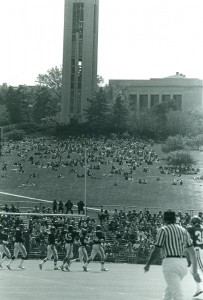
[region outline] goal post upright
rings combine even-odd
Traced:
[[[85,211],[85,216],[87,213],[87,165],[86,167],[87,162],[87,158],[86,155],[87,157],[86,149],[86,145],[85,148],[85,178],[84,176],[85,181],[84,192],[84,197]]]
[[[3,143],[3,127],[0,127],[0,159],[2,157],[2,153]]]

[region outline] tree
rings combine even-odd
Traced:
[[[192,137],[186,138],[186,145],[193,149],[200,150],[200,149],[203,145],[203,135],[201,135],[203,134]]]
[[[17,130],[15,129],[11,131],[6,134],[7,141],[8,140],[19,141],[24,139],[25,135],[24,131],[22,130]]]
[[[62,67],[59,68],[56,66],[48,70],[46,74],[39,74],[37,78],[36,82],[43,86],[48,87],[54,94],[58,99],[59,101],[61,98],[62,80]]]
[[[181,170],[187,168],[189,168],[196,163],[194,159],[189,152],[183,151],[175,151],[173,152],[169,153],[166,159],[168,164],[168,165],[172,166],[177,167]]]
[[[164,101],[156,105],[152,108],[152,111],[158,116],[162,117],[164,119],[166,118],[166,114],[170,111],[174,111],[177,110],[177,105],[175,100],[173,99],[171,100]]]
[[[10,123],[10,119],[8,109],[7,111],[6,105],[1,105],[0,103],[0,126],[4,125],[8,125]]]
[[[165,138],[167,135],[166,129],[167,115],[170,111],[176,111],[177,109],[177,105],[175,101],[176,100],[166,100],[168,101],[164,101],[152,107],[151,111],[154,115],[156,119],[157,125],[159,129],[159,136],[163,138]]]
[[[142,137],[144,136],[145,137],[156,138],[158,133],[157,126],[156,118],[150,110],[146,110],[142,111],[132,111],[129,115],[128,122],[128,128],[131,133]]]
[[[197,108],[192,111],[188,112],[188,116],[190,119],[191,120],[192,132],[194,135],[203,134],[203,113],[202,109],[198,108]]]
[[[128,110],[127,101],[125,97],[120,93],[118,93],[116,97],[112,106],[112,120],[113,126],[116,130],[119,135],[122,131],[126,130],[128,115]]]
[[[183,137],[179,136],[181,135],[175,135],[177,136],[172,137],[174,136],[169,136],[165,142],[162,147],[162,151],[166,153],[167,153],[178,150],[183,150],[185,146],[184,143]]]
[[[104,80],[102,76],[98,75],[97,76],[97,83],[98,87],[100,87],[104,84]]]
[[[192,122],[191,118],[188,114],[187,112],[181,111],[171,111],[166,114],[166,131],[167,135],[174,136],[178,134],[184,136],[189,134],[192,133]]]
[[[55,102],[54,101],[50,92],[50,91],[51,90],[44,86],[37,86],[35,93],[35,101],[33,105],[32,114],[33,120],[38,123],[41,123],[43,119],[44,119],[51,116],[55,116],[57,111],[57,107]]]
[[[20,89],[9,86],[9,87],[6,94],[6,107],[9,113],[11,123],[19,123],[22,121],[21,108],[21,95],[19,90]]]
[[[98,133],[101,133],[106,130],[106,128],[108,123],[109,107],[108,100],[106,94],[106,92],[104,88],[99,88],[92,99],[88,99],[89,104],[89,108],[85,109],[85,114],[90,130],[91,128]]]
[[[5,83],[3,83],[0,87],[0,104],[4,105],[5,103],[6,105],[6,96],[8,88],[7,84]]]
[[[35,122],[40,123],[41,123],[42,119],[43,119],[50,116],[54,116],[56,113],[56,106],[54,106],[53,99],[49,89],[47,87],[43,86],[37,86],[36,89],[35,97],[35,101],[33,105],[32,114],[32,116]]]

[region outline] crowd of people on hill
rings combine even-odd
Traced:
[[[13,169],[22,174],[23,181],[18,184],[18,188],[29,188],[34,189],[41,185],[41,179],[44,175],[42,169],[46,169],[46,172],[52,172],[52,177],[56,177],[56,180],[61,180],[69,173],[69,179],[74,176],[79,180],[86,176],[93,179],[111,178],[109,181],[116,187],[120,185],[125,181],[133,182],[138,185],[157,184],[162,184],[162,181],[169,185],[178,186],[184,185],[184,179],[181,175],[181,171],[185,173],[194,175],[196,180],[200,173],[200,168],[190,168],[181,170],[177,167],[162,165],[160,157],[155,150],[153,140],[144,141],[136,138],[128,139],[121,139],[101,137],[71,137],[63,141],[51,139],[40,138],[26,139],[23,141],[11,141],[5,142],[2,151],[5,159],[2,163],[1,177],[12,177]],[[56,203],[48,211],[48,213],[54,211],[60,213],[76,212],[79,214],[85,214],[83,201],[78,201],[77,205],[77,209],[73,209],[73,205],[70,202],[64,203],[60,201],[57,207]],[[6,161],[6,156],[13,154],[16,159],[11,166],[10,160]],[[170,175],[169,179],[162,179],[164,175]],[[14,208],[9,208],[12,212]]]
[[[43,138],[27,139],[19,142],[9,141],[4,144],[3,153],[5,156],[15,153],[17,159],[11,167],[5,159],[2,164],[2,176],[6,177],[7,171],[14,166],[19,173],[25,173],[25,162],[30,163],[29,168],[29,174],[27,182],[21,184],[20,187],[30,186],[32,179],[40,178],[41,174],[40,169],[45,168],[57,172],[56,177],[60,179],[64,177],[62,168],[68,168],[68,172],[75,174],[76,178],[80,179],[86,175],[93,178],[109,176],[115,178],[114,184],[118,186],[118,174],[125,180],[134,180],[133,176],[139,168],[142,172],[144,178],[139,178],[138,183],[142,184],[147,184],[147,175],[152,165],[161,161],[154,148],[154,144],[152,140],[145,141],[136,138],[128,139],[114,139],[103,137],[93,137],[89,138],[83,137],[71,137],[63,141]],[[181,177],[181,170],[177,167],[163,166],[159,164],[159,174],[172,174]],[[184,170],[185,173],[192,174],[198,174],[199,169],[190,168]],[[87,174],[84,173],[85,165],[87,166]],[[108,171],[103,168],[105,166],[109,166]],[[160,180],[160,175],[155,179]]]

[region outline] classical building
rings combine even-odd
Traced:
[[[116,89],[123,90],[128,96],[131,102],[138,111],[143,109],[150,108],[157,104],[167,100],[174,99],[177,103],[177,107],[181,110],[190,110],[199,107],[203,108],[203,81],[199,79],[188,78],[184,75],[176,71],[176,75],[171,76],[164,78],[154,78],[147,80],[110,80],[108,84]]]
[[[61,114],[61,122],[68,124],[75,120],[81,123],[85,120],[84,111],[88,106],[87,98],[92,98],[97,84],[97,67],[98,33],[98,24],[99,0],[65,0],[64,31],[63,62],[62,85]]]

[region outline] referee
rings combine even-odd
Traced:
[[[149,271],[150,266],[153,261],[160,256],[161,253],[163,258],[162,267],[165,280],[167,285],[163,298],[163,300],[184,300],[184,298],[181,286],[181,281],[187,273],[187,261],[184,255],[187,249],[192,263],[192,272],[195,282],[201,282],[200,278],[197,272],[197,263],[194,249],[192,241],[186,229],[177,224],[176,223],[176,217],[174,211],[169,210],[164,213],[164,221],[165,225],[160,228],[158,232],[156,241],[155,246],[149,258],[147,263],[144,268],[145,272]]]

